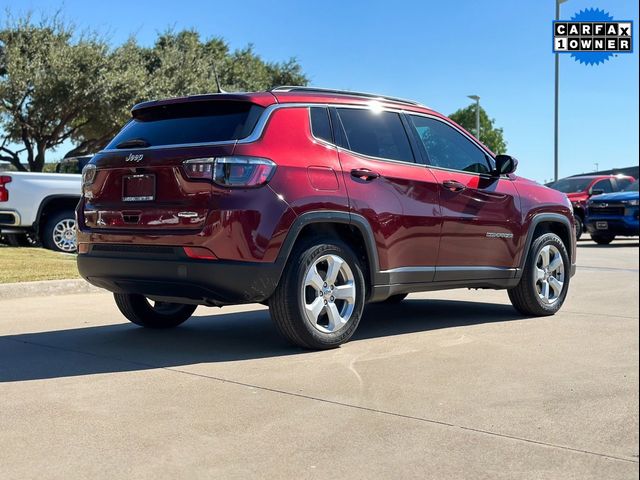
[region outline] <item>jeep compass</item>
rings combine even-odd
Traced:
[[[416,102],[361,93],[302,87],[280,87],[268,92],[202,95],[141,103],[132,108],[132,119],[84,169],[82,198],[78,206],[78,270],[88,282],[111,291],[122,314],[137,325],[154,328],[176,327],[190,317],[198,305],[217,306],[258,302],[267,304],[276,327],[288,341],[305,348],[326,349],[345,343],[355,332],[367,302],[400,302],[408,293],[455,288],[506,289],[515,308],[524,315],[553,315],[563,305],[575,267],[575,226],[572,207],[566,195],[515,175],[516,159],[506,155],[495,155],[455,122]]]

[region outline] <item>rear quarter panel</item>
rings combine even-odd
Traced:
[[[277,164],[277,169],[268,186],[282,205],[288,206],[290,210],[279,212],[275,210],[269,220],[272,224],[273,234],[265,250],[265,260],[274,261],[288,232],[296,217],[305,213],[320,210],[349,211],[347,194],[341,172],[341,168],[336,148],[314,137],[311,132],[309,118],[309,111],[307,107],[290,107],[277,110],[272,114],[260,141],[250,144],[239,144],[233,154],[248,155],[269,158]],[[267,212],[269,208],[263,207],[262,211]]]

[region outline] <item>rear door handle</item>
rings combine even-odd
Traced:
[[[357,169],[351,169],[351,176],[362,180],[369,181],[375,180],[375,179],[380,177],[380,174],[365,168]]]
[[[454,192],[459,192],[467,188],[466,187],[465,185],[455,180],[444,180],[442,184],[444,188]]]

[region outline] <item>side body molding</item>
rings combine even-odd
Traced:
[[[526,238],[519,263],[512,268],[487,267],[447,267],[439,269],[435,267],[404,267],[380,272],[375,236],[368,221],[360,215],[343,211],[312,211],[300,215],[293,223],[280,249],[276,262],[281,275],[293,249],[295,243],[304,227],[314,223],[335,223],[351,225],[357,228],[362,235],[365,249],[369,262],[369,280],[372,287],[368,301],[379,301],[396,294],[456,288],[481,288],[500,289],[513,288],[519,283],[536,228],[542,222],[560,223],[565,229],[569,238],[573,238],[570,220],[564,215],[557,213],[542,213],[534,216],[530,222]],[[568,248],[571,258],[571,275],[575,272],[573,245]],[[434,281],[433,276],[436,269],[441,271],[442,281]]]

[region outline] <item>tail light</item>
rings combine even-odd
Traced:
[[[216,260],[217,258],[212,251],[204,247],[183,247],[185,254],[189,257],[194,259],[207,260]]]
[[[198,158],[196,159],[190,159],[183,162],[184,169],[187,176],[192,179],[197,179],[212,180],[213,176],[212,174],[216,158]]]
[[[91,185],[95,179],[96,175],[96,166],[92,164],[87,164],[82,170],[82,182],[83,186]]]
[[[244,156],[228,156],[230,157],[206,158],[202,158],[186,160],[183,164],[186,174],[189,178],[196,179],[204,179],[212,181],[217,184],[226,187],[257,187],[265,184],[270,180],[274,173],[277,165],[272,161],[264,158]]]
[[[6,184],[11,182],[13,179],[9,176],[3,175],[5,176],[0,176],[0,202],[5,202],[9,200],[9,193],[5,186]]]

